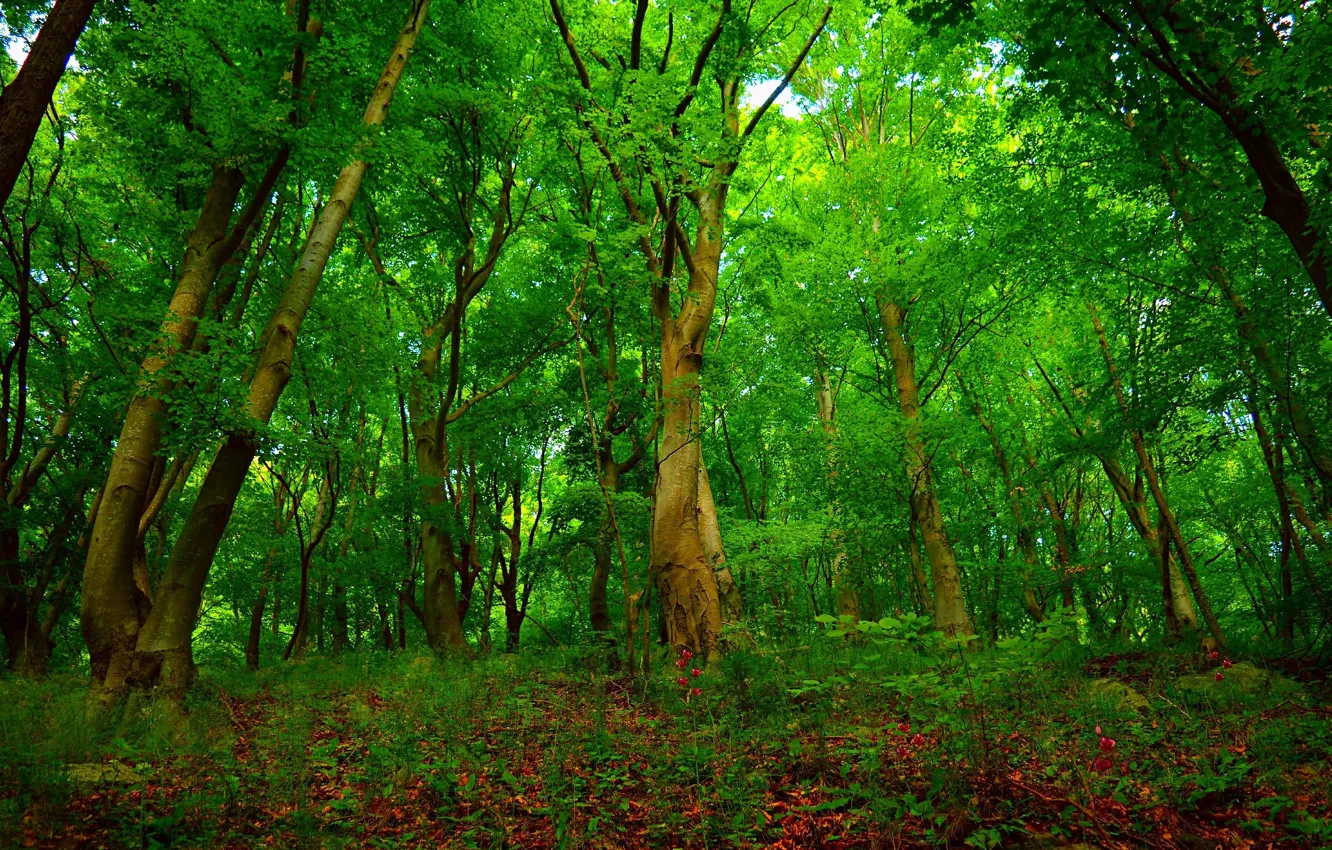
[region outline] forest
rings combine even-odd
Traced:
[[[1332,847],[1332,143],[1332,10],[1315,0],[0,0],[0,633],[0,846],[55,848],[963,848],[1227,850]]]

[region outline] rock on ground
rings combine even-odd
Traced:
[[[1151,704],[1145,696],[1136,690],[1114,679],[1103,678],[1093,680],[1088,683],[1086,690],[1088,695],[1099,699],[1115,702],[1121,709],[1141,712],[1151,712]]]
[[[67,766],[67,777],[72,784],[79,785],[134,784],[142,781],[142,777],[134,770],[121,762],[111,762],[107,763],[93,763],[71,764]]]

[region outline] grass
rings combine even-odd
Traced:
[[[694,682],[703,693],[686,701],[671,659],[661,658],[648,682],[608,677],[597,653],[574,649],[460,661],[379,653],[320,658],[250,674],[243,669],[205,668],[183,714],[149,699],[108,716],[87,718],[81,678],[0,681],[0,847],[790,847],[1058,847],[1080,842],[1109,847],[1327,847],[1332,743],[1326,686],[1313,671],[1302,684],[1180,692],[1179,675],[1212,667],[1188,656],[1140,652],[1094,658],[1070,642],[1016,644],[998,652],[968,654],[945,647],[814,639],[812,645],[768,652],[736,650]],[[114,761],[130,766],[142,779],[134,784],[71,782],[66,765]],[[1090,677],[1126,682],[1151,699],[1145,713],[1085,687]],[[1099,747],[1100,736],[1116,740],[1108,754]]]

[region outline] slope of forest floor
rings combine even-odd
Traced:
[[[1332,729],[1325,672],[1310,664],[1222,666],[1228,661],[1165,653],[1098,656],[1026,645],[1007,652],[926,655],[817,642],[778,653],[737,650],[696,678],[661,660],[647,682],[607,676],[603,655],[570,650],[459,662],[360,653],[263,671],[205,668],[184,715],[149,700],[135,703],[113,718],[85,719],[82,679],[0,680],[0,845],[8,847],[459,847],[777,847],[781,848],[1012,847],[1282,848],[1331,846]]]

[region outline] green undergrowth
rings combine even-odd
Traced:
[[[835,622],[806,644],[765,650],[738,646],[695,678],[662,653],[647,680],[608,676],[603,654],[579,648],[462,660],[377,653],[313,659],[252,674],[242,669],[204,668],[182,711],[147,697],[96,717],[85,712],[82,680],[54,676],[43,682],[0,679],[0,845],[50,847],[958,847],[1152,846],[1156,847],[1329,846],[1329,710],[1318,670],[1255,666],[1253,684],[1213,659],[1167,652],[1091,655],[1055,622],[1034,638],[977,652],[929,633],[927,624],[887,620],[854,628]],[[124,773],[87,779],[87,765],[124,765]]]

